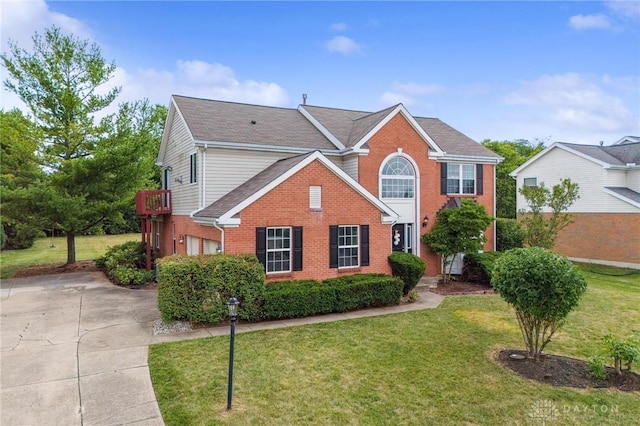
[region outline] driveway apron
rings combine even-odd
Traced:
[[[100,271],[75,273],[3,280],[0,286],[0,347],[0,424],[4,426],[23,425],[163,425],[162,420],[150,379],[147,361],[148,346],[151,341],[153,321],[160,317],[157,307],[157,293],[153,291],[125,289],[113,286]]]

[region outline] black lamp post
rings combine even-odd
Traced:
[[[239,304],[238,300],[234,297],[232,297],[228,300],[227,305],[229,310],[230,322],[230,338],[229,361],[228,387],[227,410],[231,410],[232,404],[233,371],[234,351],[235,329],[235,323],[237,319],[237,308]]]

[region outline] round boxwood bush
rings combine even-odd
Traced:
[[[415,288],[417,284],[422,277],[426,268],[425,262],[419,257],[410,253],[402,252],[394,252],[388,256],[388,261],[391,267],[392,275],[401,279],[404,283],[403,294],[406,295]]]
[[[507,251],[495,261],[492,271],[491,284],[504,300],[515,308],[516,314],[530,357],[537,360],[554,333],[560,327],[567,316],[578,304],[587,287],[584,278],[573,264],[565,257],[538,247],[518,248]]]

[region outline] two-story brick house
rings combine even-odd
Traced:
[[[157,163],[163,170],[163,191],[148,191],[138,195],[138,212],[145,215],[146,239],[164,256],[174,254],[255,253],[264,265],[269,280],[323,278],[359,272],[390,272],[386,257],[395,249],[420,255],[427,263],[426,275],[435,276],[441,272],[441,259],[420,242],[420,235],[432,227],[438,211],[453,198],[471,197],[482,204],[491,215],[495,210],[495,165],[501,160],[499,156],[437,119],[413,117],[401,103],[375,113],[300,105],[297,109],[269,107],[177,96],[172,96]],[[494,226],[485,232],[488,239],[485,249],[494,250]]]

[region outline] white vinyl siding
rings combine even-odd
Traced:
[[[253,151],[231,149],[213,148],[206,149],[206,180],[205,185],[206,191],[204,205],[208,205],[214,202],[227,193],[254,176],[275,162],[281,159],[290,157],[294,154],[286,153],[277,153]]]
[[[358,159],[360,157],[356,154],[350,154],[352,155],[345,156],[343,160],[343,170],[352,178],[357,181],[358,179]]]
[[[550,189],[564,178],[570,178],[572,182],[578,183],[580,197],[569,209],[569,213],[638,213],[637,208],[605,192],[604,187],[627,187],[627,172],[623,170],[609,170],[594,162],[557,148],[550,151],[519,172],[517,179],[517,188],[520,189],[523,185],[524,177],[538,176],[538,185],[543,184]],[[525,199],[518,191],[517,196],[517,209],[528,209]]]
[[[190,163],[188,154],[193,152],[193,143],[186,126],[180,116],[176,115],[170,130],[167,150],[163,159],[163,167],[171,167],[172,171],[169,173],[170,181],[168,186],[172,192],[172,206],[174,215],[187,215],[199,207],[198,185],[188,185]],[[182,183],[176,182],[182,178]]]

